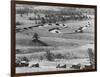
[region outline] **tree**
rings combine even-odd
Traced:
[[[94,64],[94,55],[92,51],[92,48],[88,48],[88,52],[90,63],[93,67]]]
[[[44,24],[46,23],[44,17],[41,17],[41,23]]]
[[[33,40],[38,40],[39,36],[37,33],[34,33],[33,38],[32,36]]]
[[[54,54],[49,51],[46,51],[46,57],[48,61],[53,61],[54,59]]]
[[[24,8],[26,14],[28,17],[28,13],[30,12],[30,9],[28,8]]]
[[[40,56],[40,60],[42,61],[43,60],[43,56]]]

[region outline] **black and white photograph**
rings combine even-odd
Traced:
[[[84,70],[88,70],[95,69],[96,62],[94,61],[96,60],[95,53],[96,55],[95,46],[95,22],[95,13],[96,13],[94,8],[77,7],[63,6],[43,5],[31,4],[16,4],[15,9],[16,11],[15,18],[16,33],[15,31],[16,41],[15,39],[16,42],[15,47],[16,45],[15,58],[15,69],[16,73],[29,73],[44,72],[57,71]]]

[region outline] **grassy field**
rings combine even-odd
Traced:
[[[29,17],[34,17],[34,14],[30,13],[29,13],[27,17],[27,15],[23,15],[21,18],[19,14],[16,14],[16,22],[20,22],[20,24],[15,26],[17,27],[15,28],[19,28],[23,30],[20,32],[16,32],[16,49],[19,49],[20,51],[21,52],[16,52],[16,58],[21,57],[26,57],[30,60],[30,64],[32,61],[33,65],[35,63],[39,63],[40,65],[40,67],[39,68],[21,67],[16,67],[16,71],[17,73],[32,72],[50,71],[65,70],[76,70],[69,67],[73,64],[76,64],[81,63],[82,65],[87,64],[89,64],[88,55],[88,48],[89,48],[93,49],[93,53],[94,51],[94,18],[87,20],[79,20],[81,21],[72,20],[64,22],[61,22],[64,24],[68,26],[68,27],[61,30],[61,33],[52,33],[48,31],[49,29],[53,28],[57,28],[58,26],[53,23],[51,23],[53,24],[48,26],[46,25],[48,24],[43,24],[47,26],[40,27],[35,27],[30,29],[24,30],[22,29],[25,28],[31,27],[36,25],[34,20],[29,20]],[[60,54],[63,56],[65,56],[67,57],[63,59],[59,59],[57,62],[55,58],[54,61],[47,61],[45,57],[48,50],[55,55]],[[34,41],[33,43],[32,38],[34,34],[34,33],[38,33],[39,37],[40,37],[39,40],[40,40],[48,45],[49,46],[35,46]],[[83,33],[75,33],[74,31],[80,27],[87,25],[89,21],[90,25]],[[67,66],[67,68],[65,69],[60,69],[54,68],[58,65],[56,64],[66,64]],[[44,57],[44,60],[40,60],[40,57]],[[62,28],[61,26],[58,28]]]

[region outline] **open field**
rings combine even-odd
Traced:
[[[81,66],[83,66],[87,64],[90,64],[88,50],[89,48],[92,49],[93,54],[94,52],[94,16],[92,15],[91,14],[90,19],[86,18],[86,17],[80,20],[78,20],[83,17],[78,17],[80,18],[76,20],[75,19],[71,19],[72,15],[67,15],[65,18],[65,14],[63,17],[63,14],[61,15],[62,17],[59,17],[58,20],[62,20],[59,18],[67,19],[67,20],[63,21],[64,22],[55,20],[55,21],[60,22],[58,23],[63,24],[68,27],[65,27],[56,25],[56,23],[52,22],[52,23],[48,23],[49,20],[51,22],[47,17],[48,20],[47,22],[45,19],[46,23],[39,24],[40,22],[41,20],[43,23],[43,20],[46,18],[45,15],[47,14],[43,13],[41,14],[39,13],[38,15],[33,12],[32,13],[24,14],[16,14],[16,59],[19,59],[25,57],[29,60],[29,64],[32,64],[39,63],[40,68],[28,67],[16,67],[16,73],[20,73],[35,72],[53,71],[68,70],[75,70],[77,69],[69,68],[74,64],[79,64],[80,62]],[[78,33],[74,31],[78,29],[78,28],[86,26],[86,25],[90,25],[85,29],[83,31]],[[48,30],[52,29],[53,28],[59,28],[60,33],[53,33]],[[38,42],[34,42],[33,39],[33,37],[35,33],[37,33],[39,37],[38,40]],[[59,64],[65,64],[68,66],[65,68],[57,68],[55,67]],[[54,60],[49,61],[48,56],[52,58]],[[41,45],[41,43],[44,44],[44,43],[48,45],[47,46]],[[68,18],[66,17],[69,17],[70,18],[68,21]],[[37,20],[36,17],[36,16],[38,16]],[[39,27],[36,26],[39,25]],[[54,19],[53,17],[52,20]],[[47,25],[50,24],[52,25]],[[17,9],[19,9],[18,7]],[[40,19],[42,18],[42,20]],[[38,21],[39,23],[37,23]],[[44,19],[43,18],[44,17]]]

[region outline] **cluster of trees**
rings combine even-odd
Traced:
[[[45,58],[49,61],[54,61],[56,59],[69,59],[73,58],[71,59],[79,58],[79,56],[78,58],[76,54],[76,56],[72,53],[63,54],[59,53],[55,53],[57,54],[51,52],[50,50],[46,51],[45,56]],[[94,68],[94,54],[92,49],[90,48],[88,48],[88,52],[90,63]],[[43,57],[40,59],[43,60]]]
[[[67,8],[64,8],[60,9],[58,11],[54,10],[39,10],[41,9],[37,10],[33,10],[36,11],[39,16],[39,17],[36,18],[41,20],[41,23],[55,23],[61,21],[62,22],[70,20],[79,20],[88,19],[88,18],[87,14],[88,16],[90,12],[92,13],[91,9],[85,9],[73,8],[69,8],[65,9]],[[41,13],[43,15],[44,13],[44,17],[42,16],[41,18]]]
[[[62,15],[48,14],[43,15],[45,16],[41,16],[41,14],[39,15],[38,13],[37,17],[29,17],[29,20],[35,20],[35,23],[38,24],[52,23],[61,22],[63,22],[71,20],[79,20],[88,19],[88,17],[83,15],[69,15],[71,16]]]
[[[68,15],[70,16],[62,15],[63,14],[59,15],[53,14],[48,15],[48,14],[44,16],[44,18],[43,16],[41,22],[44,23],[50,23],[63,22],[71,20],[80,20],[87,19],[87,16],[81,15]]]
[[[29,12],[30,13],[33,13],[33,10],[29,8],[19,8],[21,9],[16,9],[16,14],[20,14],[20,15],[22,18],[25,13],[28,17]]]
[[[67,8],[62,8],[58,7],[60,8],[55,8],[55,10],[51,9],[46,10],[42,9],[35,9],[33,10],[37,13],[44,14],[55,14],[62,15],[60,14],[65,15],[83,15],[81,14],[88,13],[86,14],[90,15],[94,14],[94,10],[93,9],[83,8],[71,8],[67,7],[69,8],[65,7]],[[56,9],[57,9],[57,10],[56,11]]]
[[[24,13],[25,14],[28,15],[28,13],[33,13],[34,15],[34,17],[29,17],[29,20],[35,20],[35,23],[38,24],[53,23],[59,22],[59,21],[63,22],[69,20],[78,20],[87,19],[87,16],[83,14],[85,13],[81,11],[77,11],[80,10],[75,8],[73,9],[74,8],[70,9],[72,8],[68,9],[62,9],[58,11],[52,10],[45,10],[37,9],[39,10],[35,9],[25,8],[19,8],[21,9],[16,9],[16,12],[18,15],[19,13],[22,18]]]
[[[46,50],[45,58],[49,61],[54,61],[56,59],[71,59],[80,58],[76,56],[72,53],[68,53],[66,54],[56,53],[56,54],[51,52],[49,49],[47,52]],[[43,60],[43,57],[42,58]]]

